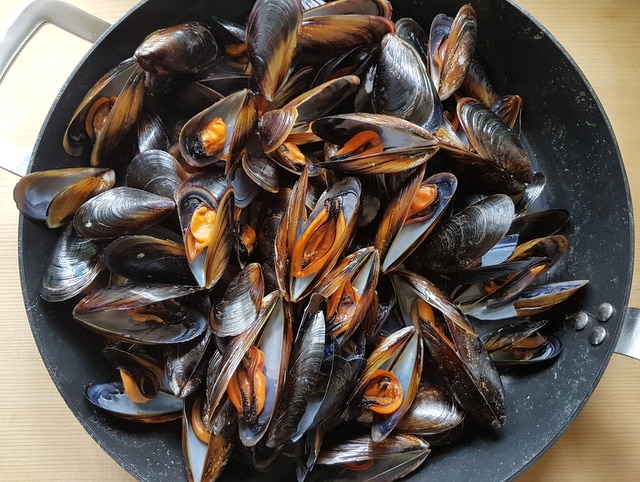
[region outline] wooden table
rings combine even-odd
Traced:
[[[49,377],[32,338],[21,297],[17,259],[17,232],[18,214],[11,199],[15,176],[0,171],[0,285],[0,466],[0,480],[76,481],[99,480],[130,481],[131,477],[103,452],[85,432],[63,402]],[[589,79],[606,110],[619,141],[636,206],[640,205],[640,138],[637,133],[640,102],[637,86],[640,75],[640,5],[636,0],[520,0],[521,5],[530,12],[562,43]],[[559,440],[519,481],[618,481],[637,480],[640,472],[640,363],[615,354],[593,396],[577,419]],[[52,101],[69,73],[89,46],[48,25],[28,46],[0,87],[0,138],[30,149]],[[110,22],[114,21],[136,3],[132,0],[71,0],[70,2]],[[27,2],[23,0],[3,0],[0,4],[0,25],[5,26]],[[640,307],[640,268],[636,267],[630,305]]]

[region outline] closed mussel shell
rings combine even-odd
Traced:
[[[177,188],[179,186],[186,174],[177,161],[171,154],[165,151],[157,149],[152,149],[141,152],[132,159],[127,168],[125,182],[127,186],[142,189],[163,196],[173,199]]]
[[[261,306],[264,293],[264,282],[261,267],[258,263],[250,263],[231,280],[224,294],[213,307],[212,315],[210,321],[216,335],[224,337],[238,335],[250,327],[255,321]]]
[[[429,440],[434,436],[454,430],[462,425],[465,415],[449,391],[439,386],[426,382],[421,382],[413,402],[409,410],[405,413],[396,426],[397,431],[423,436]]]
[[[112,239],[127,234],[137,233],[159,222],[175,210],[175,204],[172,199],[135,188],[120,186],[106,191],[84,203],[77,211],[73,220],[74,227],[79,235],[92,239]]]
[[[216,41],[209,27],[199,22],[187,22],[151,32],[135,50],[134,57],[139,65],[148,72],[160,75],[183,74],[195,74],[204,70],[216,60],[218,49]]]
[[[90,286],[103,269],[103,247],[94,241],[78,236],[70,223],[61,233],[52,254],[42,279],[41,296],[44,300],[51,302],[63,301],[74,297]]]
[[[376,69],[372,94],[372,101],[375,112],[395,116],[412,122],[418,125],[424,125],[434,115],[438,113],[434,109],[439,100],[427,72],[427,68],[419,54],[413,47],[396,35],[388,33],[382,40]]]
[[[187,261],[183,244],[174,241],[145,234],[123,236],[112,241],[105,249],[104,258],[105,267],[111,272],[134,281],[192,285],[196,284]]]
[[[458,271],[470,266],[476,262],[506,234],[510,227],[514,216],[514,208],[513,203],[509,197],[500,193],[486,198],[465,208],[447,220],[440,223],[421,245],[413,259],[422,267],[441,273]]]

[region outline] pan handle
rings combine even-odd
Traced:
[[[627,307],[624,313],[621,332],[614,350],[616,353],[628,356],[640,360],[640,308]]]
[[[0,39],[0,83],[23,48],[42,26],[49,23],[90,42],[95,42],[106,30],[111,24],[71,4],[58,0],[35,0],[24,8]],[[0,159],[0,167],[18,175],[24,175],[27,171],[30,157],[30,153],[5,141],[0,140],[0,144],[5,154]]]

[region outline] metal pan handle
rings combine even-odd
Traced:
[[[632,307],[627,307],[623,316],[623,322],[621,332],[614,350],[616,353],[631,357],[640,360],[640,309]]]
[[[59,0],[35,0],[27,6],[17,17],[0,39],[0,84],[5,75],[23,48],[42,26],[49,23],[90,42],[95,42],[106,30],[111,24],[77,7]],[[6,141],[0,140],[0,144],[5,155],[0,158],[0,167],[18,175],[24,175],[27,171],[30,155],[22,149],[12,145]]]

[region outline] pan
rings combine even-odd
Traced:
[[[556,275],[563,278],[590,279],[589,288],[575,302],[574,309],[594,314],[610,305],[614,314],[605,323],[592,316],[586,329],[577,332],[567,323],[558,333],[566,350],[550,368],[526,375],[504,374],[509,421],[499,432],[469,431],[463,443],[432,453],[424,467],[411,479],[506,480],[517,476],[558,438],[586,403],[601,376],[614,350],[619,348],[621,330],[633,330],[633,311],[626,309],[631,283],[633,252],[633,222],[628,185],[615,139],[601,106],[577,67],[540,25],[512,3],[492,1],[475,4],[480,24],[500,24],[500,28],[487,30],[478,48],[494,73],[496,90],[517,92],[536,101],[525,103],[526,138],[538,167],[552,180],[542,199],[543,206],[566,207],[574,217],[567,233],[574,246]],[[158,480],[157,467],[161,467],[168,481],[183,477],[182,467],[166,463],[167,458],[180,461],[180,442],[174,427],[157,430],[121,427],[91,408],[84,399],[84,387],[111,374],[90,338],[78,327],[68,322],[70,307],[45,304],[39,298],[40,280],[56,236],[38,224],[22,218],[20,222],[19,256],[24,299],[36,343],[60,393],[88,432],[126,469],[141,480]],[[233,8],[221,1],[208,6],[195,2],[181,5],[178,13],[173,1],[143,1],[104,34],[72,75],[44,124],[30,161],[30,170],[67,166],[76,163],[65,155],[59,142],[69,116],[84,93],[84,89],[112,65],[129,55],[149,30],[189,19],[207,19],[211,8],[220,16],[239,19],[250,9],[250,2],[235,2]],[[394,2],[395,17],[410,16],[425,25],[443,9],[440,2],[424,2],[418,7],[408,2]],[[589,335],[595,327],[605,328],[607,335],[600,344],[591,344]],[[447,3],[452,14],[463,2]],[[141,33],[142,18],[148,28]],[[526,57],[528,62],[509,61]]]

